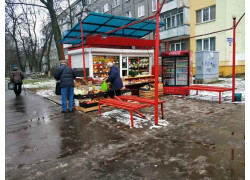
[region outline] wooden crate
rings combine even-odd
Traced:
[[[154,91],[150,90],[150,91],[139,90],[139,95],[140,97],[153,98],[154,96]]]
[[[79,111],[81,111],[85,113],[98,110],[99,108],[100,107],[96,106],[88,108],[84,108],[79,106],[75,106],[75,109]],[[106,107],[108,106],[106,105],[101,105],[101,108]]]
[[[153,88],[152,87],[150,91],[139,90],[139,96],[141,97],[154,98],[155,94],[155,89]],[[163,96],[164,95],[163,90],[164,89],[158,89],[158,96]]]

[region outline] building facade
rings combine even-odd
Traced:
[[[242,16],[245,11],[245,0],[239,0],[238,1],[232,0],[208,0],[204,1],[194,0],[190,0],[190,37],[195,36],[213,32],[233,27],[233,21],[232,16],[236,16],[236,22]],[[195,75],[195,52],[202,51],[215,51],[219,52],[219,76],[227,76],[232,74],[232,43],[228,41],[233,39],[233,30],[222,32],[190,39],[190,48],[193,52],[193,72]],[[245,18],[243,17],[236,30],[236,73],[245,73]]]
[[[160,29],[161,48],[161,52],[168,51],[170,51],[189,50],[189,46],[190,42],[189,40],[190,32],[190,28],[189,7],[189,0],[166,0],[166,2],[163,7],[161,13],[160,18],[161,16],[161,21],[166,23],[166,26]]]

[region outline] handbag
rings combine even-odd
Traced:
[[[60,82],[57,81],[56,84],[55,94],[57,95],[61,95],[61,91]]]
[[[9,83],[8,84],[8,90],[14,90],[15,86],[16,85],[12,82],[11,82]]]

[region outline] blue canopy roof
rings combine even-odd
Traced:
[[[106,14],[102,14],[93,12],[91,12],[82,20],[81,20],[83,24],[83,32],[85,39],[87,34],[96,35],[104,33],[115,29],[134,22],[141,20],[139,19],[125,17]],[[147,20],[133,25],[106,35],[107,36],[121,37],[136,38],[136,39],[141,38],[145,36],[153,31],[155,31],[156,27],[156,22]],[[74,25],[71,29],[66,31],[63,33],[63,37],[60,42],[60,43],[67,44],[77,44],[81,43],[81,25],[79,21],[78,23]],[[160,27],[162,27],[167,24],[163,23],[160,23]]]

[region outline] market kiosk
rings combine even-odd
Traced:
[[[96,88],[96,84],[93,85],[93,81],[97,81],[101,82],[107,75],[108,71],[106,63],[110,61],[115,63],[119,68],[122,76],[136,76],[137,79],[129,79],[123,78],[124,81],[128,81],[128,83],[143,83],[139,80],[147,81],[155,79],[156,98],[157,98],[153,104],[157,105],[159,103],[158,98],[158,76],[159,28],[164,26],[166,23],[159,23],[159,14],[160,10],[159,9],[155,15],[142,20],[111,15],[90,12],[88,16],[87,16],[66,33],[61,41],[62,44],[69,44],[73,45],[68,50],[68,55],[69,65],[73,68],[83,68],[83,73],[84,77],[82,82],[79,82],[78,88],[88,85],[92,85],[92,90],[90,90],[91,86],[83,90],[88,91],[88,94],[98,92],[102,92]],[[156,36],[156,40],[152,40],[140,39],[155,30],[158,32]],[[150,76],[151,72],[151,67],[150,60],[154,55],[156,77]],[[158,106],[155,106],[156,113],[155,111],[156,125],[158,122]],[[82,63],[73,56],[82,56]],[[115,104],[117,100],[110,100],[109,105]],[[157,17],[157,22],[147,20],[155,17]],[[76,51],[80,51],[82,53],[77,53]],[[139,114],[139,112],[135,111],[134,112]],[[101,102],[105,105],[104,101]],[[157,23],[159,27],[156,26]],[[92,78],[91,80],[87,78]]]

